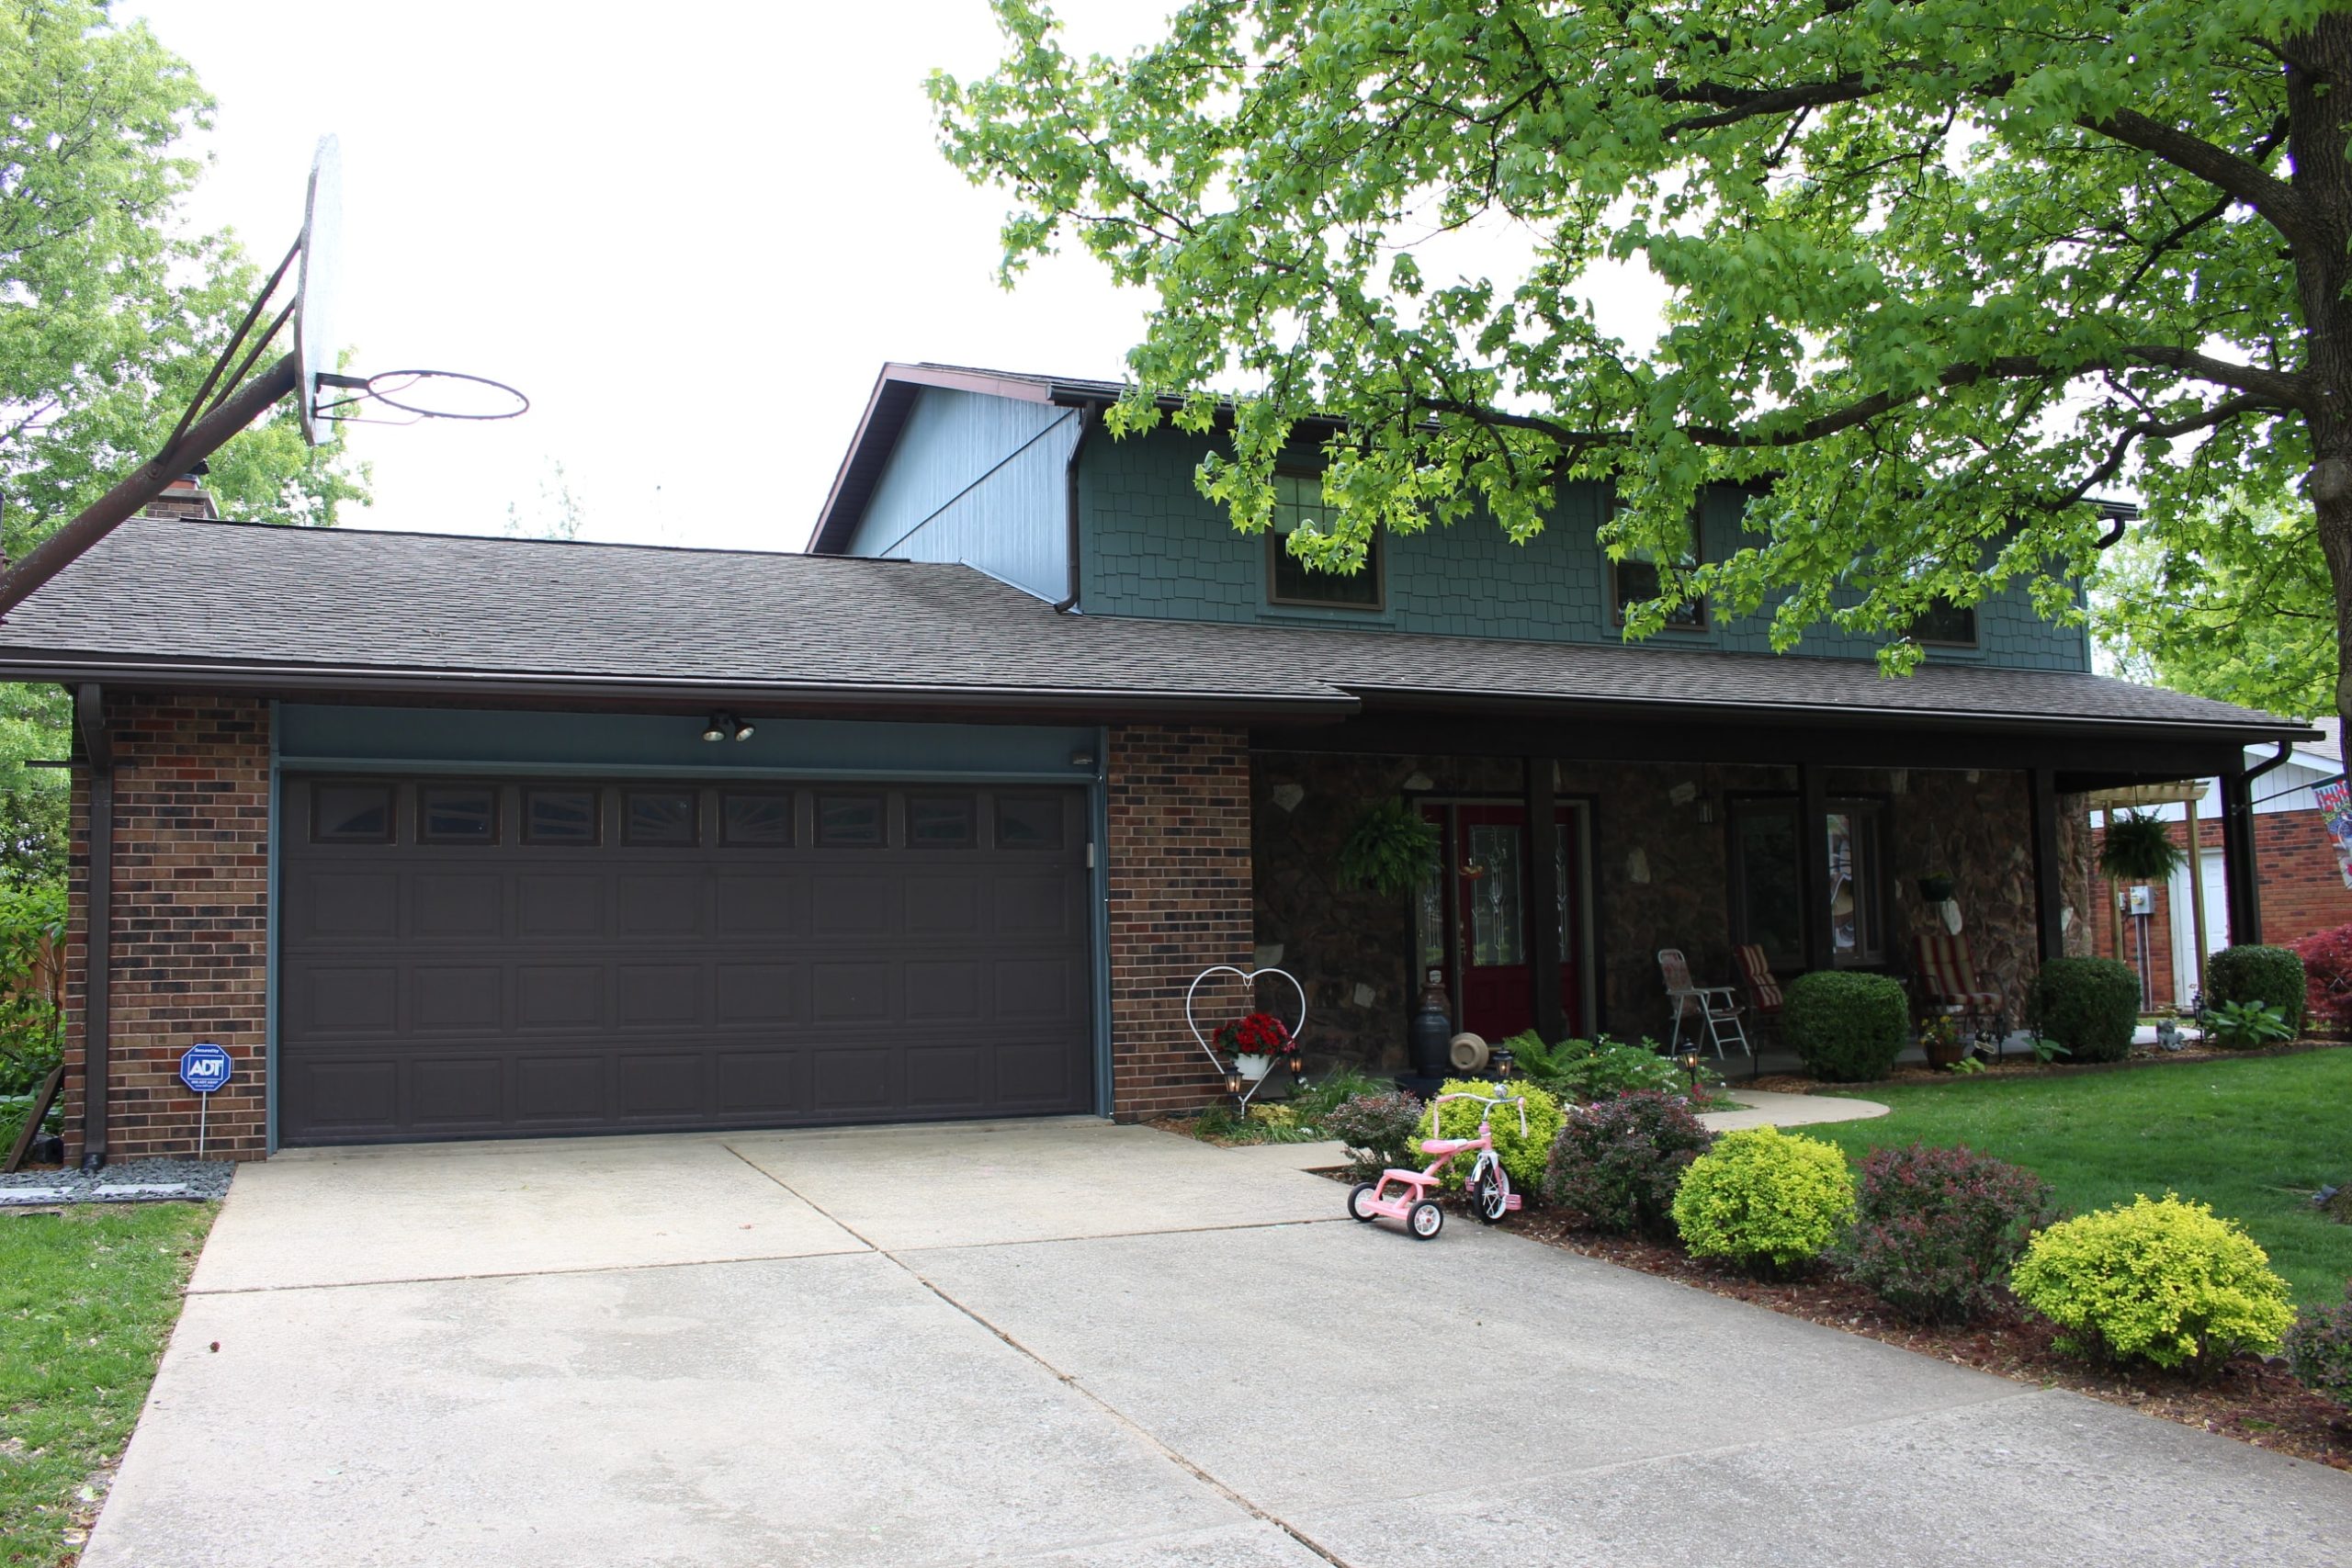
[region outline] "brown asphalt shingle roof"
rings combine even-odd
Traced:
[[[1052,698],[1060,705],[1262,705],[1342,716],[1368,699],[1555,700],[1587,709],[1676,705],[1761,716],[1800,709],[1863,720],[1879,715],[2287,733],[2301,727],[2232,705],[2087,674],[1940,665],[1890,681],[1867,661],[1060,615],[1033,597],[967,567],[811,556],[268,526],[140,517],[123,525],[0,623],[0,677],[125,679],[124,666],[194,667],[181,683],[266,684],[272,672],[348,673],[356,690],[380,674],[533,677],[550,687],[628,682],[649,689],[814,692],[958,700]]]

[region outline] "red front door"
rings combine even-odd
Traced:
[[[1425,804],[1424,815],[1441,828],[1444,844],[1444,963],[1460,1027],[1495,1043],[1533,1026],[1537,956],[1530,951],[1526,813],[1521,805]],[[1560,987],[1564,1019],[1571,1032],[1583,1028],[1579,955],[1583,953],[1581,879],[1577,808],[1564,806],[1559,810],[1555,883],[1561,943],[1544,966]],[[1437,945],[1433,931],[1424,938],[1424,952]],[[1425,905],[1425,917],[1440,914]]]

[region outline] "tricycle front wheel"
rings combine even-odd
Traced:
[[[1472,1184],[1471,1193],[1476,1212],[1483,1223],[1492,1224],[1500,1222],[1509,1211],[1510,1196],[1507,1178],[1498,1168],[1489,1167],[1480,1172]]]

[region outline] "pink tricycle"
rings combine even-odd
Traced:
[[[1410,1234],[1419,1239],[1433,1239],[1443,1227],[1444,1212],[1430,1195],[1448,1164],[1464,1152],[1478,1151],[1465,1185],[1476,1214],[1489,1225],[1521,1207],[1521,1198],[1511,1191],[1510,1179],[1495,1150],[1489,1123],[1493,1107],[1509,1104],[1517,1107],[1523,1136],[1527,1131],[1523,1099],[1498,1092],[1491,1097],[1463,1093],[1441,1095],[1430,1102],[1433,1134],[1441,1128],[1438,1106],[1449,1100],[1473,1100],[1484,1105],[1476,1139],[1451,1139],[1434,1136],[1420,1141],[1420,1151],[1434,1157],[1423,1170],[1387,1168],[1376,1182],[1363,1182],[1351,1189],[1347,1204],[1351,1216],[1363,1223],[1384,1217],[1403,1221]]]

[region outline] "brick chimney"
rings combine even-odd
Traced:
[[[148,502],[141,514],[146,516],[201,520],[220,520],[221,515],[209,493],[201,485],[202,477],[209,471],[205,463],[199,462],[192,470],[175,479],[161,495]]]

